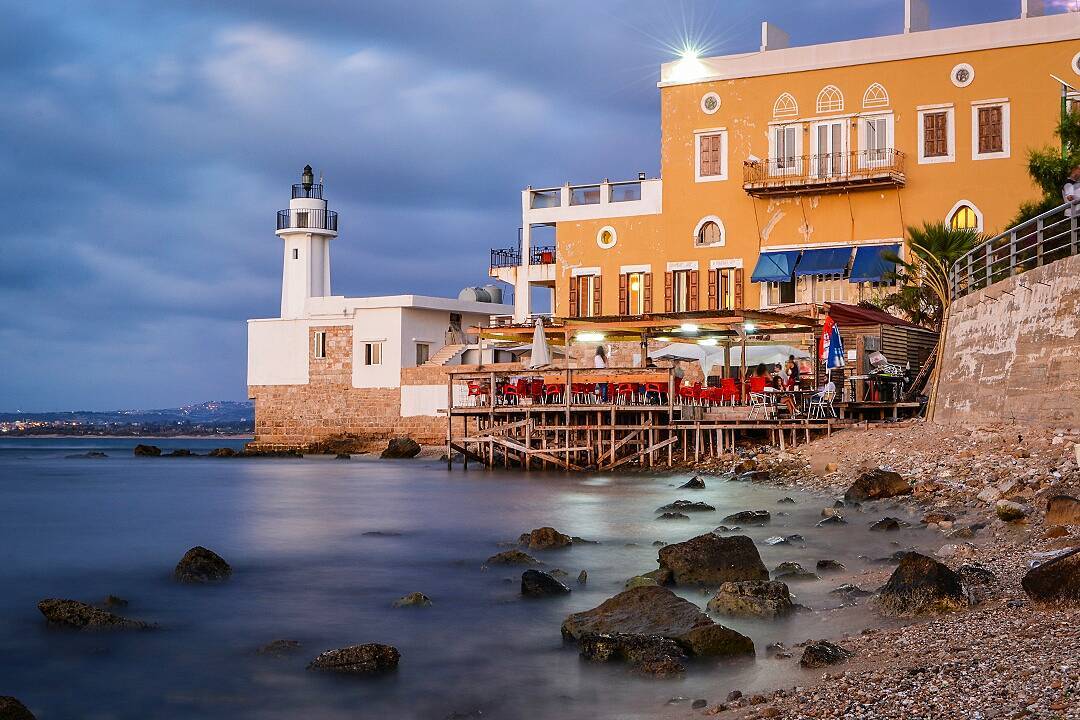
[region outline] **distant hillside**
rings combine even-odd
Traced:
[[[254,425],[254,408],[249,401],[210,401],[174,408],[143,410],[45,412],[37,413],[0,412],[0,436],[49,434],[80,435],[108,434],[121,435],[203,435],[252,433]]]

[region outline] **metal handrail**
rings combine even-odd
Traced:
[[[764,187],[787,187],[799,185],[871,179],[886,179],[903,182],[905,154],[893,148],[883,148],[796,156],[776,157],[744,161],[743,166],[744,185]]]
[[[554,263],[556,256],[556,245],[542,246],[534,247],[530,249],[530,265],[545,265]]]
[[[292,184],[292,199],[300,198],[323,199],[323,184]]]
[[[490,254],[490,268],[516,267],[521,265],[521,252],[516,248],[502,248],[500,249],[491,249]]]
[[[1049,210],[981,243],[957,260],[950,269],[950,281],[953,298],[958,298],[1034,268],[1065,257],[1080,254],[1080,200],[1075,200]]]
[[[292,229],[322,229],[336,232],[338,228],[338,215],[336,211],[317,209],[294,208],[278,211],[277,216],[277,230]]]

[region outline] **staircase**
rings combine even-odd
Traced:
[[[449,364],[460,356],[468,346],[465,344],[447,344],[442,347],[423,364],[424,367],[440,367]]]

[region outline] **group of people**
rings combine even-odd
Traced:
[[[800,388],[801,376],[801,371],[794,355],[790,355],[787,361],[783,364],[777,363],[770,366],[764,363],[759,363],[746,379],[747,383],[751,377],[767,377],[766,385],[778,390],[791,390]]]

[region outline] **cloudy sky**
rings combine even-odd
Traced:
[[[351,295],[409,292],[454,295],[462,286],[485,283],[488,249],[516,243],[518,193],[523,187],[658,173],[658,68],[686,38],[716,54],[756,49],[761,19],[775,21],[800,45],[896,32],[902,25],[902,0],[598,0],[560,3],[547,0],[306,0],[143,0],[4,0],[0,32],[0,171],[8,188],[1,201],[7,222],[0,271],[0,410],[147,408],[245,396],[245,318],[277,315],[280,287],[281,242],[273,235],[275,211],[287,206],[289,187],[305,162],[324,174],[331,205],[341,213],[341,234],[332,247],[334,292]],[[1020,0],[936,0],[931,24],[940,26],[1014,17]]]

